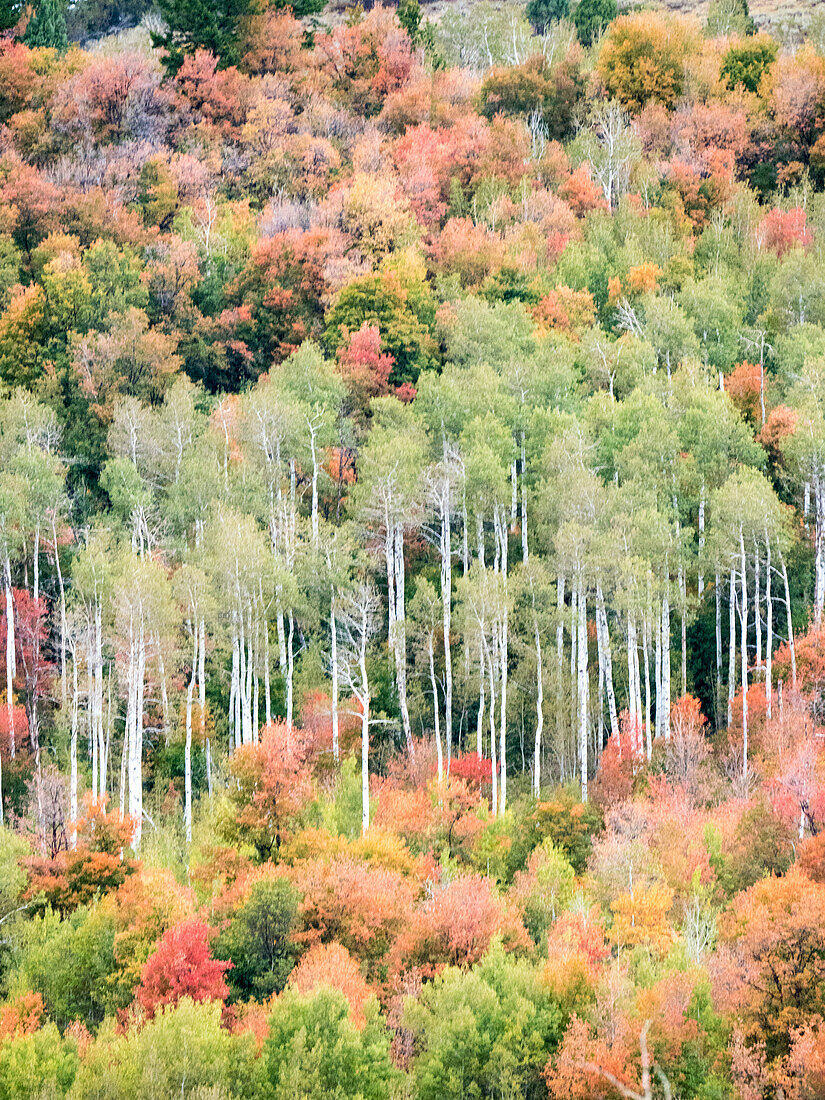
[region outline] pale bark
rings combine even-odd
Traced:
[[[765,591],[766,613],[766,642],[765,665],[765,683],[766,717],[770,720],[772,716],[772,661],[773,639],[773,612],[771,578],[772,569],[770,541],[766,530],[766,570]]]
[[[747,783],[748,773],[748,702],[747,698],[748,682],[747,642],[748,602],[747,593],[746,558],[743,533],[740,527],[741,590],[741,610],[740,614],[741,632],[741,665],[742,699],[743,753],[743,781]]]
[[[581,774],[582,803],[588,800],[588,748],[587,743],[588,721],[588,688],[586,598],[581,580],[579,580],[578,591],[578,658],[577,663],[578,677],[579,759]]]
[[[331,714],[332,728],[332,744],[334,760],[338,762],[340,758],[339,741],[339,688],[338,647],[336,613],[336,599],[334,589],[331,595],[330,615],[332,700]]]
[[[794,637],[789,583],[786,564],[783,555],[780,555],[780,562],[782,571],[784,588],[789,650],[791,659],[792,677],[792,687],[796,691],[797,681],[797,669]]]
[[[728,672],[727,717],[728,726],[732,723],[733,705],[733,700],[735,692],[736,678],[735,657],[736,645],[735,609],[736,601],[735,582],[736,578],[735,571],[731,569],[729,597],[729,649]]]
[[[443,752],[440,725],[438,691],[435,671],[433,638],[430,632],[427,639],[428,647],[429,669],[433,702],[433,716],[437,755],[437,775],[439,783],[443,780]]]
[[[7,555],[4,565],[6,626],[6,699],[9,733],[10,755],[13,760],[16,751],[13,692],[13,679],[16,674],[14,614],[11,578],[11,568],[10,561]],[[0,806],[0,815],[3,810]]]
[[[199,636],[198,624],[192,624],[193,643],[193,652],[191,673],[187,688],[186,701],[184,775],[185,784],[184,811],[184,823],[186,843],[191,845],[192,837],[192,768],[191,764],[192,748],[192,715],[194,694],[196,685],[198,662]]]
[[[618,719],[613,678],[612,657],[607,616],[602,589],[600,583],[596,588],[597,602],[596,614],[597,630],[597,637],[600,663],[603,667],[611,734],[614,739],[618,740]]]

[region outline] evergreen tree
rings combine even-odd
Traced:
[[[187,54],[193,54],[199,49],[208,50],[218,58],[221,68],[239,63],[242,52],[241,46],[244,23],[254,12],[256,0],[163,0],[159,0],[159,8],[168,28],[165,34],[152,33],[152,44],[166,51],[164,65],[171,74],[177,72]]]
[[[65,50],[68,46],[65,12],[62,0],[41,0],[28,24],[25,34],[25,41],[31,48],[44,47]]]
[[[570,5],[569,0],[529,0],[526,10],[526,14],[536,33],[542,33],[551,22],[568,18],[570,14]]]
[[[585,46],[590,46],[594,40],[618,14],[617,0],[580,0],[573,13],[573,20],[575,24],[580,42]]]

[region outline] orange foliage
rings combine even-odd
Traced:
[[[763,373],[759,365],[744,361],[735,367],[725,380],[725,388],[731,400],[741,413],[753,423],[761,423],[761,401],[760,394],[762,386],[767,390],[767,374],[763,377]]]
[[[137,864],[126,854],[135,831],[135,824],[131,817],[106,811],[106,797],[96,800],[90,795],[85,795],[83,815],[70,827],[77,837],[74,849],[56,851],[51,858],[35,857],[29,861],[30,881],[26,896],[35,897],[42,893],[48,902],[63,912],[89,902],[99,893],[117,889],[137,869]]]
[[[811,231],[807,226],[807,215],[804,209],[796,207],[786,211],[774,208],[760,222],[756,232],[757,242],[776,254],[780,259],[790,250],[795,247],[807,247],[813,240]]]
[[[602,189],[592,180],[590,165],[585,162],[577,168],[559,189],[559,196],[564,199],[576,215],[582,217],[591,210],[608,209]]]
[[[433,974],[446,965],[467,966],[474,964],[483,956],[494,936],[500,936],[507,951],[526,949],[529,945],[529,937],[515,909],[497,893],[490,879],[477,875],[460,876],[437,888],[432,897],[417,908],[396,942],[392,955],[392,970],[399,971],[416,966],[423,974]]]
[[[652,293],[656,291],[662,272],[658,265],[652,262],[646,262],[629,269],[627,277],[627,284],[631,292],[639,294],[644,293]]]
[[[0,1009],[0,1043],[9,1040],[32,1034],[42,1026],[46,1015],[41,994],[37,992],[27,992],[8,1001]]]
[[[362,976],[356,961],[345,947],[338,943],[316,945],[310,948],[290,975],[289,985],[302,993],[310,993],[318,984],[341,991],[350,1006],[351,1019],[356,1027],[362,1028],[366,1022],[363,1011],[364,1005],[375,993]]]
[[[588,290],[577,291],[565,286],[558,286],[543,297],[533,311],[533,316],[540,325],[559,330],[578,339],[582,330],[590,327],[594,323],[596,311],[592,296]]]

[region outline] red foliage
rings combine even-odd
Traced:
[[[492,784],[492,762],[489,758],[479,757],[477,753],[469,752],[452,757],[450,768],[451,777],[460,778],[479,785],[483,783]]]
[[[469,875],[456,878],[437,889],[432,897],[416,909],[409,923],[399,937],[392,954],[392,968],[397,972],[416,966],[424,974],[433,974],[446,965],[468,966],[478,962],[485,952],[494,936],[500,936],[506,950],[526,949],[529,945],[529,938],[517,912],[508,902],[499,896],[490,880],[479,875]]]
[[[811,231],[807,226],[807,215],[804,209],[796,207],[786,211],[774,208],[760,222],[757,231],[757,243],[774,252],[780,259],[793,248],[809,246],[813,238]]]
[[[744,361],[735,367],[725,380],[725,389],[734,404],[745,417],[753,423],[759,423],[761,419],[761,401],[760,392],[763,385],[767,391],[767,376],[763,377],[759,364],[754,364]]]
[[[212,959],[210,943],[215,934],[204,922],[192,919],[180,923],[166,932],[142,969],[141,982],[135,992],[136,999],[150,1019],[160,1006],[176,1004],[181,998],[188,997],[197,1002],[224,1000],[229,991],[224,978],[226,971],[232,966],[232,962]]]
[[[339,350],[339,370],[348,388],[360,406],[365,406],[371,398],[388,393],[388,382],[395,360],[391,354],[381,352],[381,337],[378,325],[371,325],[365,321],[359,330],[349,335],[348,343]]]

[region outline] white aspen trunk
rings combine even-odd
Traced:
[[[484,625],[480,623],[479,658],[479,705],[477,718],[476,745],[477,755],[480,760],[483,756],[483,724],[485,705],[485,676],[486,674],[483,635]]]
[[[76,847],[77,834],[76,825],[78,818],[78,771],[77,754],[78,732],[78,711],[79,695],[76,650],[72,656],[73,687],[71,721],[70,760],[70,829],[69,842],[72,849]]]
[[[369,714],[370,700],[368,676],[366,662],[366,655],[368,632],[368,609],[365,601],[362,611],[361,632],[359,652],[359,668],[361,680],[362,727],[361,748],[362,784],[362,833],[366,836],[370,821],[369,786]]]
[[[490,692],[489,705],[490,749],[492,776],[492,813],[495,818],[498,812],[498,779],[496,745],[496,725],[495,718],[496,708],[495,671],[493,655],[488,648],[489,694]],[[495,643],[497,631],[494,623],[492,634]]]
[[[318,483],[319,464],[317,459],[316,444],[316,431],[314,426],[310,424],[310,443],[312,462],[311,501],[311,523],[312,547],[317,550],[319,543],[319,516]]]
[[[628,611],[627,620],[627,713],[630,720],[630,751],[635,752],[637,748],[638,734],[638,725],[640,721],[640,716],[636,708],[636,680],[638,641],[636,633],[636,618]]]
[[[40,589],[39,578],[40,574],[39,569],[39,556],[40,534],[39,525],[36,525],[33,540],[33,596],[35,603],[39,600],[39,587]]]
[[[511,466],[511,496],[510,519],[510,530],[514,532],[518,513],[518,469],[516,457],[512,459]]]
[[[543,684],[542,653],[538,619],[534,611],[533,621],[537,668],[536,691],[536,727],[534,744],[533,789],[535,797],[539,798],[540,788],[541,755],[544,720],[543,705],[544,697]]]
[[[651,709],[651,695],[649,661],[649,646],[650,624],[645,615],[642,628],[645,689],[645,721],[646,743],[646,754],[648,761],[652,758]]]
[[[564,649],[564,602],[565,580],[564,575],[557,575],[557,611],[556,644],[556,728],[557,742],[560,747],[562,743],[563,718],[563,701]]]
[[[578,762],[579,756],[577,748],[578,730],[578,623],[578,586],[574,583],[571,589],[571,642],[570,665],[570,721],[572,756]]]
[[[704,577],[702,565],[702,559],[705,543],[705,513],[706,509],[705,496],[705,482],[702,478],[700,493],[698,514],[698,530],[699,534],[698,541],[699,561],[698,584],[698,596],[701,601],[704,589]]]
[[[813,481],[815,512],[815,580],[814,603],[814,626],[820,628],[822,621],[823,604],[825,604],[825,536],[825,493],[817,470]]]
[[[766,540],[766,572],[765,591],[766,613],[766,643],[765,666],[765,684],[766,716],[769,721],[772,716],[772,660],[773,638],[773,613],[771,583],[772,564],[771,559],[771,545],[766,528],[765,536]]]
[[[392,566],[394,582],[395,605],[394,628],[396,679],[402,723],[407,749],[411,759],[414,753],[407,695],[406,625],[405,616],[405,572],[403,548],[403,526],[398,523],[393,526],[392,547]]]
[[[279,593],[276,603],[276,628],[278,641],[279,659],[279,668],[282,675],[286,675],[286,639],[284,621],[284,615]]]
[[[468,515],[466,504],[466,499],[463,495],[462,512],[462,572],[465,577],[469,569],[470,554],[469,547]]]
[[[10,755],[13,760],[16,754],[13,690],[13,679],[16,674],[14,614],[11,578],[10,558],[6,556],[4,567],[5,591],[6,633],[6,699],[9,734]]]
[[[761,599],[759,572],[759,547],[756,538],[753,542],[753,612],[755,612],[756,626],[756,663],[757,673],[762,672],[762,610],[760,605]]]
[[[521,529],[522,559],[524,564],[527,564],[529,558],[528,541],[527,514],[527,493],[525,432],[522,430],[521,437]]]
[[[288,613],[287,656],[286,699],[286,721],[287,729],[290,733],[293,728],[294,669],[294,616],[291,608]]]
[[[264,642],[264,652],[263,656],[264,668],[264,693],[265,715],[265,723],[268,727],[272,720],[271,695],[270,654],[269,631],[269,624],[264,613],[262,627]]]
[[[741,630],[741,664],[742,698],[743,748],[743,766],[742,777],[746,784],[748,776],[748,702],[747,698],[748,682],[747,640],[748,604],[747,593],[746,558],[743,533],[740,527],[741,590],[741,610],[740,614]]]
[[[158,656],[158,670],[160,683],[162,706],[162,717],[165,743],[168,747],[169,742],[170,726],[170,711],[167,688],[165,667],[161,651],[160,640],[159,636],[155,633],[154,642]]]
[[[790,594],[789,583],[786,565],[783,554],[780,558],[783,577],[786,611],[788,638],[788,642],[791,659],[792,673],[792,688],[796,691],[797,681],[797,670]]]
[[[655,704],[656,708],[655,723],[655,738],[659,739],[663,733],[662,676],[662,653],[661,608],[656,615],[654,667],[655,685]]]
[[[728,673],[727,720],[729,726],[732,722],[733,704],[736,682],[735,656],[736,652],[736,634],[735,613],[736,597],[735,584],[736,576],[735,571],[731,569],[729,600],[729,648]]]
[[[60,605],[60,656],[61,678],[61,705],[65,709],[67,698],[67,637],[66,601],[64,580],[59,556],[55,514],[52,514],[52,527],[55,563],[58,582]]]
[[[716,678],[717,712],[721,704],[722,692],[722,629],[721,606],[721,578],[717,571],[715,577],[715,630],[716,652]]]
[[[231,671],[229,706],[229,744],[230,756],[233,749],[239,745],[239,735],[236,718],[237,708],[238,655],[237,635],[233,632],[232,664]]]
[[[98,795],[102,796],[106,794],[108,757],[108,743],[104,733],[103,714],[103,645],[102,600],[97,598],[94,605],[94,705],[93,710],[95,733],[99,746],[98,757]]]
[[[339,701],[338,697],[339,689],[336,608],[335,592],[333,588],[331,595],[330,618],[331,645],[332,711],[331,717],[332,725],[332,744],[334,760],[337,764],[340,758],[339,739]]]
[[[597,598],[596,618],[597,626],[597,641],[601,638],[599,646],[599,659],[603,666],[610,724],[611,735],[618,743],[618,719],[613,678],[612,657],[607,616],[603,593],[599,583],[596,590]]]
[[[192,750],[192,714],[198,664],[199,630],[197,622],[193,622],[193,652],[191,674],[187,687],[186,704],[185,753],[184,765],[185,773],[184,823],[186,843],[191,845],[192,837],[192,768],[191,764]]]
[[[578,693],[579,721],[579,750],[581,777],[582,802],[588,802],[588,748],[587,743],[588,721],[588,689],[586,599],[582,582],[579,578],[578,587]]]
[[[96,717],[96,705],[92,656],[92,650],[93,640],[90,633],[87,649],[87,719],[89,747],[91,755],[92,767],[92,795],[97,800],[99,793],[98,779],[99,769],[99,742],[97,734]],[[76,662],[76,645],[73,649],[73,662]]]
[[[205,620],[201,616],[199,631],[199,648],[198,679],[201,739],[204,746],[208,797],[212,799],[213,791],[211,745],[210,739],[206,735],[206,701],[205,654]]]
[[[500,702],[500,746],[499,750],[500,768],[500,786],[499,813],[503,816],[506,810],[507,782],[506,759],[506,729],[507,707],[508,673],[508,619],[506,606],[499,628],[501,637],[500,646],[500,667],[501,679]]]
[[[452,717],[453,683],[451,643],[451,600],[452,596],[451,563],[452,552],[451,545],[449,487],[444,487],[441,497],[441,519],[440,548],[441,564],[440,579],[442,603],[442,628],[445,670],[444,692],[445,718],[445,733],[448,768],[451,760],[452,746]]]
[[[440,726],[438,690],[435,672],[433,640],[431,632],[428,636],[428,649],[430,680],[433,699],[433,716],[437,755],[437,771],[438,783],[442,782],[444,773],[442,744]]]
[[[662,733],[665,740],[670,740],[671,677],[670,650],[670,612],[668,596],[666,591],[662,603]]]

